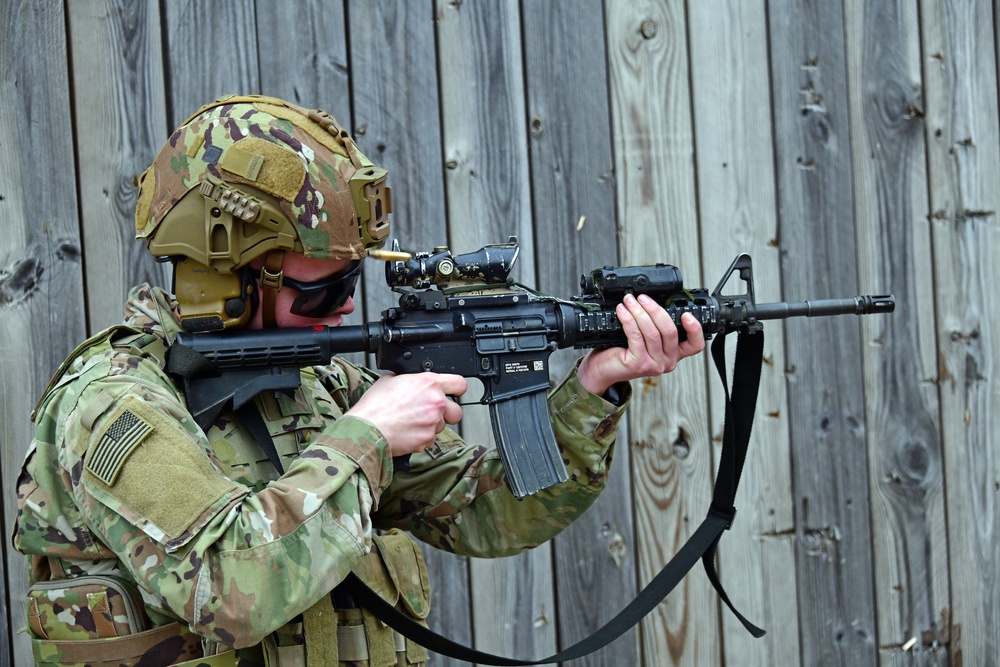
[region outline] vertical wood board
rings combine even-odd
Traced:
[[[488,243],[504,242],[512,234],[521,241],[521,253],[512,274],[515,279],[532,284],[536,278],[533,255],[524,89],[518,5],[497,0],[478,3],[456,3],[439,0],[436,4],[437,38],[449,245],[454,253],[470,252]],[[508,655],[541,657],[555,652],[555,625],[551,622],[554,605],[552,585],[541,585],[552,580],[550,545],[514,557],[497,560],[473,559],[470,563],[473,633],[477,649]],[[465,407],[461,434],[470,442],[487,443],[491,441],[488,415],[481,406]],[[477,400],[476,389],[470,389],[469,400]]]
[[[167,136],[160,23],[158,5],[142,2],[124,4],[110,0],[103,2],[70,2],[67,9],[72,46],[74,109],[83,126],[77,125],[76,144],[88,284],[100,287],[88,290],[89,331],[96,332],[122,321],[127,290],[143,282],[170,288],[170,265],[156,263],[143,242],[135,240],[135,212],[139,175],[151,164]]]
[[[294,12],[289,12],[287,6],[264,0],[256,0],[255,9],[259,63],[260,92],[297,104],[308,110],[321,109],[331,115],[357,141],[353,128],[350,65],[348,61],[348,32],[344,5],[311,0],[296,3]],[[365,323],[364,296],[366,281],[362,280],[354,297],[355,311],[343,316],[343,325],[357,325]],[[360,352],[337,355],[352,363],[364,365],[367,357]]]
[[[253,94],[261,92],[258,53],[257,25],[253,0],[235,0],[228,2],[206,4],[195,0],[175,0],[164,3],[165,45],[168,63],[166,82],[168,121],[171,131],[201,107],[224,95],[239,94]]]
[[[693,276],[701,275],[694,174],[693,143],[684,3],[675,1],[627,3],[609,0],[605,8],[620,244],[623,264],[641,264],[669,260]],[[711,449],[709,442],[704,363],[689,361],[667,377],[633,383],[635,394],[629,420],[639,582],[643,587],[676,552],[706,514],[711,498]],[[721,661],[717,599],[705,576],[693,571],[642,623],[642,655],[646,665],[688,665],[717,664]]]
[[[951,591],[950,638],[952,663],[996,665],[1000,647],[1000,620],[997,615],[1000,598],[1000,465],[995,434],[999,431],[996,345],[1000,323],[991,298],[1000,291],[1000,277],[996,261],[1000,247],[997,212],[1000,205],[1000,139],[998,135],[996,58],[982,56],[997,52],[990,8],[983,3],[921,3],[927,106],[927,140],[938,337],[942,436],[943,440]]]
[[[278,97],[308,109],[321,108],[338,120],[353,136],[351,82],[348,48],[349,34],[344,4],[310,0],[298,0],[294,6],[268,0],[255,0],[254,11],[257,61],[259,68],[259,93]]]
[[[743,252],[752,255],[755,298],[762,303],[780,300],[781,292],[767,57],[767,18],[763,1],[714,0],[689,4],[689,42],[691,46],[692,87],[704,280],[696,284],[713,290],[734,257]],[[798,616],[794,584],[795,561],[790,536],[794,529],[788,430],[788,406],[783,372],[785,367],[783,330],[779,321],[764,323],[765,348],[756,416],[737,500],[738,517],[719,545],[719,571],[730,598],[743,615],[768,631],[762,640],[754,639],[727,608],[722,609],[726,661],[734,664],[797,664],[799,659]],[[723,387],[712,367],[710,371],[711,431],[717,463],[725,417]],[[743,294],[747,288],[737,275],[725,287],[723,294]],[[728,342],[727,370],[732,368],[736,343]],[[695,287],[698,276],[687,275],[686,284]]]
[[[934,538],[945,533],[944,482],[936,377],[933,301],[925,297],[933,292],[932,276],[918,267],[931,265],[926,173],[921,66],[917,6],[910,2],[851,2],[845,3],[855,199],[859,249],[859,278],[862,291],[895,294],[897,305],[895,314],[862,319],[874,561],[880,663],[905,664],[916,655],[922,665],[948,665],[946,633],[949,601],[946,542]],[[904,649],[915,637],[918,643]]]
[[[549,2],[536,0],[523,3],[522,16],[532,188],[535,251],[539,290],[565,298],[580,294],[580,276],[599,266],[617,265],[615,207],[605,44],[594,36],[603,34],[603,9],[601,0]],[[592,634],[634,598],[636,582],[630,488],[627,431],[621,425],[608,487],[592,507],[554,541],[556,588],[559,593],[558,627],[561,648],[565,648]],[[580,665],[638,664],[638,632],[633,630],[609,647],[573,662]],[[579,350],[566,350],[551,357],[550,374],[557,383],[583,353]]]
[[[426,250],[447,241],[435,32],[433,0],[406,3],[353,0],[348,6],[353,116],[354,137],[365,154],[389,172],[388,183],[392,189],[393,207],[390,236],[399,240],[403,250]],[[431,628],[449,638],[470,647],[472,641],[468,559],[422,545],[422,550],[429,571],[433,611],[428,621]],[[364,275],[366,321],[377,319],[385,308],[398,305],[398,295],[386,288],[384,263],[370,259]],[[431,659],[443,667],[458,666],[461,662],[435,654]]]
[[[0,664],[29,665],[32,653],[28,636],[18,631],[26,625],[25,595],[28,587],[28,560],[12,549],[8,537],[15,524],[17,475],[33,434],[29,413],[55,370],[85,334],[82,252],[72,142],[73,127],[65,106],[70,94],[67,65],[66,30],[62,8],[47,2],[0,2],[0,19],[7,28],[0,37],[0,175],[0,210],[6,223],[0,247],[0,353],[0,447],[0,472],[3,476],[3,515],[4,609],[0,613],[0,632],[3,636]]]
[[[803,663],[852,666],[875,665],[875,617],[871,563],[864,413],[859,325],[855,318],[842,316],[825,320],[789,320],[786,325],[786,354],[798,547],[797,571]],[[852,182],[843,16],[841,2],[774,2],[770,6],[770,30],[783,288],[785,300],[849,296],[858,292]]]

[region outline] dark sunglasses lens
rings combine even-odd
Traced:
[[[345,304],[354,294],[360,273],[358,266],[333,281],[310,288],[308,284],[297,283],[291,286],[301,293],[293,301],[290,312],[296,315],[313,318],[321,318],[328,317]]]

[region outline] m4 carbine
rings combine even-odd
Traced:
[[[387,284],[400,295],[399,307],[383,311],[381,321],[351,326],[179,334],[168,354],[167,370],[182,379],[189,408],[200,427],[207,429],[224,408],[238,409],[264,391],[292,391],[300,385],[300,367],[328,364],[333,355],[351,352],[373,353],[377,368],[399,374],[429,371],[479,378],[485,390],[480,402],[488,404],[494,436],[511,491],[519,499],[568,479],[549,419],[545,394],[550,386],[548,359],[554,349],[628,346],[614,308],[627,293],[648,295],[664,306],[684,337],[679,318],[688,311],[701,323],[706,339],[733,331],[758,332],[764,320],[792,317],[893,312],[895,303],[892,295],[763,304],[755,302],[750,255],[739,254],[714,291],[684,288],[680,271],[669,264],[599,268],[581,278],[582,295],[566,300],[543,295],[508,280],[519,250],[515,236],[506,243],[488,245],[473,253],[454,255],[446,248],[414,253],[387,253],[386,274]],[[721,290],[737,271],[747,288],[743,294],[724,295]]]

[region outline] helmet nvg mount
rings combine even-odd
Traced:
[[[260,299],[265,325],[274,324],[274,297],[282,285],[281,261],[285,252],[298,252],[309,258],[359,260],[386,242],[392,193],[386,185],[386,171],[372,164],[358,149],[349,135],[326,111],[304,109],[276,98],[253,95],[224,97],[204,107],[176,129],[141,178],[136,215],[136,235],[155,256],[173,261],[176,298],[180,305],[182,326],[189,331],[219,330],[244,326],[251,316],[252,304]],[[249,265],[256,258],[264,258],[260,271],[252,271]],[[262,294],[254,294],[258,281]]]

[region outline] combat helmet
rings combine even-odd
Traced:
[[[244,326],[259,299],[265,325],[274,323],[274,297],[283,284],[282,261],[285,252],[299,252],[308,258],[361,260],[371,250],[382,246],[388,235],[392,193],[386,185],[386,171],[370,163],[335,119],[322,110],[307,110],[276,98],[252,95],[223,97],[203,107],[177,128],[141,177],[136,216],[136,234],[156,257],[174,263],[174,292],[180,306],[182,327],[190,331],[219,330]],[[251,271],[250,262],[264,256],[261,271]],[[254,294],[258,281],[262,294]]]

